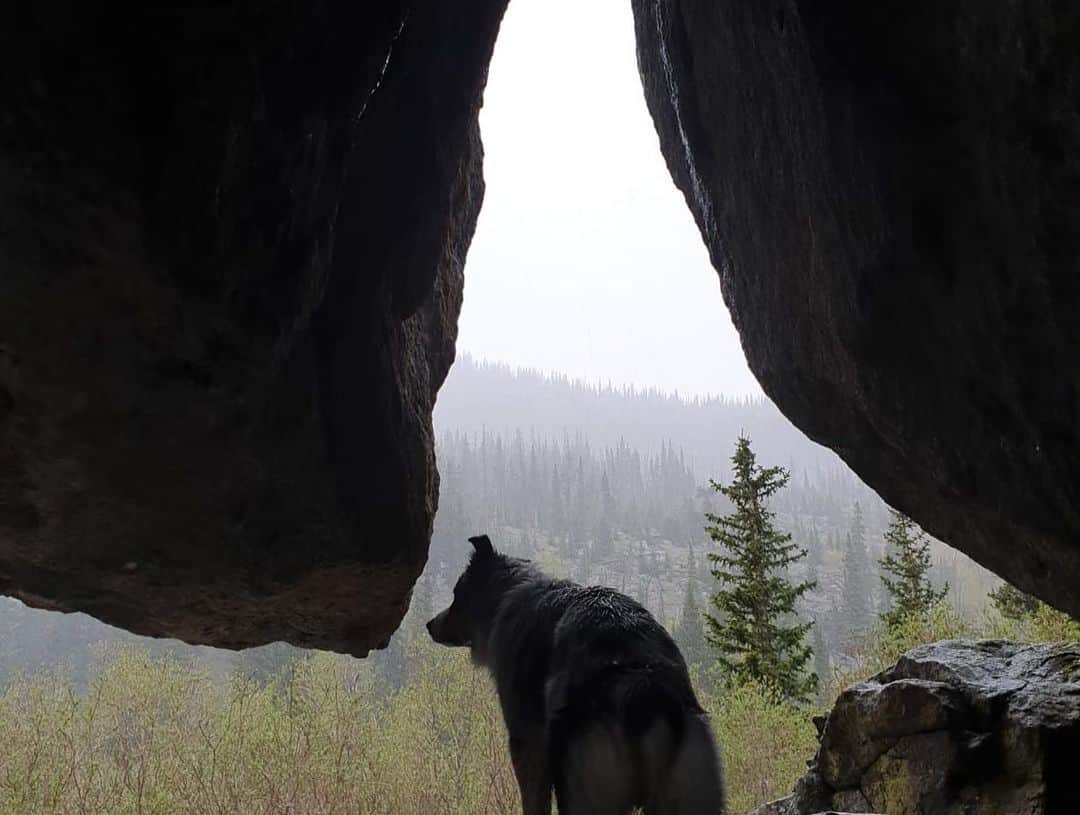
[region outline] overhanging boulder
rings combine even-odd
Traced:
[[[464,262],[483,192],[477,113],[504,0],[457,4],[317,0],[311,3],[183,5],[137,3],[25,5],[0,30],[0,337],[0,589],[35,606],[83,611],[136,632],[228,647],[276,641],[362,653],[387,640],[403,615],[414,580],[425,562],[438,489],[431,424],[433,401],[453,359]]]
[[[1080,4],[1066,0],[1031,3],[979,0],[911,6],[886,3],[854,5],[808,0],[634,0],[640,71],[664,155],[705,239],[751,368],[781,410],[812,438],[836,450],[869,485],[931,532],[1030,593],[1080,617],[1080,160]]]

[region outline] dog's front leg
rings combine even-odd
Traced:
[[[551,815],[552,782],[548,766],[548,758],[542,730],[510,736],[510,747],[512,762],[520,790],[524,815]]]

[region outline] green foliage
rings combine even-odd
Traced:
[[[823,684],[832,674],[832,664],[820,625],[814,625],[812,636],[813,660],[814,672],[818,679],[819,685],[816,691],[821,692]]]
[[[890,629],[906,624],[909,619],[927,613],[948,594],[948,585],[936,591],[929,578],[931,564],[929,540],[925,533],[908,517],[894,510],[890,510],[891,520],[884,534],[888,552],[880,561],[882,571],[881,580],[888,592],[892,607],[880,616]]]
[[[501,714],[490,678],[470,665],[467,656],[417,640],[410,658],[415,670],[399,692],[378,694],[369,664],[319,652],[296,660],[286,678],[264,685],[237,677],[228,682],[169,658],[154,658],[132,649],[105,656],[85,695],[74,692],[66,672],[15,679],[0,696],[0,815],[81,813],[234,814],[345,815],[500,815],[521,811]],[[720,696],[703,695],[724,754],[731,813],[741,813],[790,789],[814,749],[814,731],[808,712],[794,707],[768,686],[751,680],[730,684]]]
[[[857,501],[853,507],[851,520],[848,532],[844,539],[844,547],[842,567],[842,601],[840,612],[850,631],[862,631],[874,622],[873,584],[871,563],[867,548],[865,528],[861,506]]]
[[[767,500],[787,483],[788,473],[781,467],[763,468],[757,465],[749,440],[744,436],[738,440],[733,458],[733,482],[726,486],[711,481],[713,487],[732,503],[733,512],[725,516],[706,514],[710,525],[705,528],[711,539],[720,545],[721,552],[708,554],[712,574],[721,584],[710,600],[717,614],[706,615],[707,640],[716,650],[720,672],[726,681],[757,680],[777,689],[787,699],[805,701],[815,692],[818,677],[806,670],[813,652],[804,639],[812,624],[792,622],[796,601],[815,585],[809,581],[792,585],[787,576],[787,567],[806,556],[806,551],[791,543],[791,536],[774,529],[773,514],[766,506]]]
[[[401,815],[503,815],[519,808],[499,706],[489,677],[471,666],[465,653],[440,648],[411,632],[403,632],[405,675],[400,690],[388,689],[371,662],[310,652],[268,683],[237,676],[225,679],[172,657],[125,649],[100,655],[84,692],[77,691],[69,667],[13,678],[0,695],[0,815],[83,813],[223,813]],[[731,675],[717,693],[701,693],[721,745],[728,784],[730,813],[743,813],[790,790],[816,746],[810,708],[793,704],[786,693],[760,680]],[[881,622],[867,632],[842,669],[834,669],[832,691],[881,671],[916,644],[995,633],[966,624],[948,604],[938,602],[926,613],[912,615],[890,627]],[[1042,604],[1022,624],[997,615],[996,624],[1008,623],[1021,640],[1080,640],[1080,625]],[[418,596],[416,612],[423,612],[424,600]]]
[[[806,769],[806,761],[816,750],[816,731],[812,723],[810,710],[793,706],[780,692],[758,681],[747,679],[729,684],[721,694],[705,696],[705,703],[722,750],[725,776],[728,789],[728,812],[747,813],[764,803],[787,794]]]
[[[1023,642],[1080,642],[1080,622],[1008,584],[1004,583],[989,594],[992,604],[992,611],[987,616],[993,637]]]
[[[224,813],[290,813],[294,815],[349,813],[475,813],[481,815],[511,812],[519,805],[500,714],[489,679],[470,666],[465,654],[433,649],[422,658],[423,668],[406,689],[378,702],[365,664],[321,653],[295,662],[289,679],[267,686],[239,679],[222,683],[170,659],[151,659],[139,652],[124,651],[107,661],[85,695],[75,694],[67,677],[52,673],[13,681],[0,696],[0,813]]]
[[[865,631],[847,654],[847,662],[841,667],[834,667],[828,692],[831,699],[848,685],[866,679],[895,664],[902,655],[914,647],[944,640],[967,638],[1003,639],[1020,642],[1080,642],[1080,622],[1038,601],[1036,611],[1019,620],[1007,618],[995,610],[980,624],[962,618],[951,604],[939,597],[929,609],[895,619],[891,624],[883,620]]]
[[[701,665],[706,658],[705,647],[704,616],[699,604],[698,597],[697,577],[692,549],[688,561],[686,586],[681,614],[673,635],[688,665]]]
[[[882,621],[865,631],[848,654],[848,662],[842,667],[834,667],[829,695],[833,698],[848,685],[864,680],[895,664],[901,655],[917,646],[943,640],[976,637],[981,634],[976,628],[961,618],[947,602],[937,602],[928,610],[897,619],[891,626]]]
[[[1027,619],[1027,629],[1023,639],[1033,642],[1080,642],[1080,622],[1065,613],[1040,602],[1038,610]]]
[[[1019,622],[1032,615],[1038,611],[1040,603],[1038,599],[1019,590],[1007,582],[1003,582],[998,588],[992,591],[988,595],[994,607],[1005,619]]]

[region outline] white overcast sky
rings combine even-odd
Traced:
[[[487,192],[466,266],[465,300],[460,323],[459,349],[479,358],[563,373],[586,380],[657,387],[686,394],[760,394],[760,389],[749,370],[698,231],[664,164],[637,73],[630,3],[625,0],[511,0],[497,43],[481,115]]]

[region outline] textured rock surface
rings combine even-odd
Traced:
[[[707,243],[751,367],[782,411],[813,438],[835,449],[883,497],[934,533],[1026,590],[1080,616],[1080,194],[1080,5],[1070,0],[967,0],[919,5],[838,3],[821,0],[633,0],[642,80],[669,167],[687,199]]]
[[[103,7],[50,0],[17,8],[0,35],[0,458],[0,589],[38,605],[84,610],[137,631],[236,646],[277,639],[362,652],[394,629],[423,560],[437,492],[430,428],[430,405],[452,359],[463,262],[482,193],[476,111],[504,0],[449,4],[315,2],[168,7],[128,0]],[[1080,159],[1080,5],[1066,0],[965,0],[921,6],[785,0],[633,0],[645,90],[670,168],[699,222],[754,371],[784,412],[813,437],[834,448],[892,504],[1023,588],[1080,615],[1080,320]]]
[[[1021,646],[1009,643],[952,641],[912,649],[891,669],[866,682],[851,687],[840,696],[827,720],[815,761],[792,795],[759,810],[759,815],[803,815],[831,808],[856,812],[886,812],[892,815],[979,813],[983,815],[1039,815],[1080,811],[1080,789],[1076,777],[1076,757],[1080,755],[1080,646]]]
[[[39,606],[83,611],[138,632],[235,647],[277,640],[362,653],[387,639],[406,609],[410,589],[424,562],[437,495],[430,416],[435,396],[453,358],[464,261],[483,191],[477,112],[504,0],[455,5],[319,0],[309,3],[184,5],[120,2],[105,7],[57,2],[26,4],[0,30],[0,83],[6,103],[0,117],[0,591]]]

